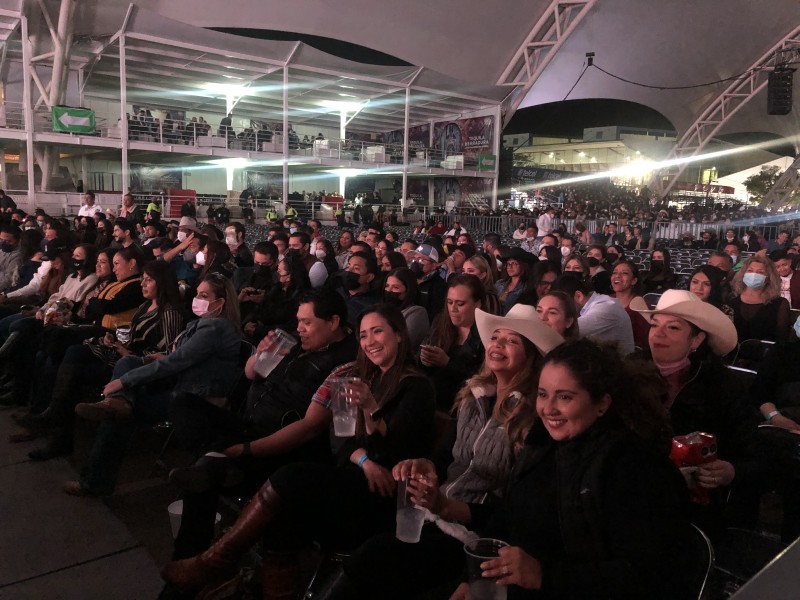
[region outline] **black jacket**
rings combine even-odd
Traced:
[[[567,442],[554,442],[540,421],[536,422],[515,465],[505,506],[494,518],[487,533],[520,547],[542,564],[542,590],[535,592],[510,586],[508,600],[527,598],[580,599],[652,599],[677,600],[691,597],[691,585],[685,577],[700,560],[690,541],[693,534],[687,517],[688,497],[685,484],[677,470],[665,456],[656,455],[625,427],[613,413],[607,413],[584,433]]]

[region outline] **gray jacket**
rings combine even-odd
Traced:
[[[504,426],[491,416],[496,396],[496,389],[475,387],[471,391],[471,395],[460,405],[457,422],[457,438],[453,450],[453,461],[448,468],[447,481],[442,487],[446,497],[469,503],[486,503],[492,496],[501,497],[511,472],[513,457],[513,449]]]
[[[19,267],[22,262],[22,252],[18,247],[10,252],[0,252],[0,290],[4,290],[17,284]]]

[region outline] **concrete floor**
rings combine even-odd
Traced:
[[[138,600],[155,599],[162,587],[159,569],[171,556],[172,542],[167,507],[177,496],[177,491],[166,480],[163,473],[153,473],[154,460],[164,441],[164,435],[148,429],[136,434],[115,495],[104,500],[68,496],[61,491],[63,482],[75,478],[93,437],[93,425],[83,422],[79,424],[76,453],[71,458],[39,462],[29,460],[26,453],[42,442],[11,444],[7,440],[9,434],[18,431],[7,409],[0,412],[0,525],[0,600]],[[166,459],[171,465],[184,462],[189,458],[171,448]]]

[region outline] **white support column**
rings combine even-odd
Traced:
[[[496,210],[498,205],[499,166],[501,144],[502,132],[502,126],[501,122],[502,118],[502,111],[501,106],[497,106],[495,114],[494,149],[495,161],[495,176],[493,186],[492,196],[490,200],[492,210]]]
[[[282,167],[283,177],[283,198],[284,210],[288,209],[289,178],[288,169],[289,149],[288,145],[289,141],[288,128],[288,114],[289,110],[288,105],[288,86],[289,82],[288,75],[288,66],[283,66],[283,73],[283,145],[282,151],[283,155],[283,163]]]
[[[21,19],[23,62],[23,112],[26,134],[25,165],[28,177],[28,210],[32,210],[36,205],[35,194],[34,161],[33,128],[33,118],[31,100],[31,81],[30,72],[32,68],[31,61],[31,48],[28,33],[28,22],[27,17],[23,15]],[[20,168],[22,168],[23,159],[20,155]]]
[[[120,88],[120,125],[121,129],[120,134],[122,145],[121,170],[121,190],[123,194],[129,191],[129,171],[128,156],[129,138],[127,114],[127,88],[126,65],[126,35],[122,33],[119,39]]]
[[[403,162],[402,179],[401,206],[404,206],[407,201],[407,190],[408,168],[410,158],[409,145],[409,141],[410,135],[409,131],[410,115],[410,87],[406,87],[405,94],[404,119],[404,150],[403,154],[404,158]]]

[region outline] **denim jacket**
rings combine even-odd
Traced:
[[[242,372],[238,364],[241,334],[229,320],[222,318],[200,318],[188,324],[185,330],[177,339],[175,350],[165,357],[128,372],[121,376],[120,381],[126,389],[172,376],[177,380],[174,391],[194,394],[203,397],[217,397],[227,395]]]

